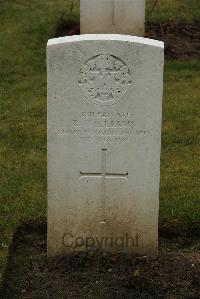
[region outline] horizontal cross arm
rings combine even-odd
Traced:
[[[105,173],[105,176],[108,177],[116,177],[120,178],[120,177],[124,178],[124,177],[128,178],[128,172],[124,173]]]
[[[80,171],[80,176],[88,176],[101,177],[102,175],[102,173],[97,173],[99,172],[95,173],[90,172],[92,173],[87,173]]]

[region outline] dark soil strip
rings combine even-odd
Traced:
[[[63,15],[60,20],[58,22],[54,37],[59,37],[73,35],[79,35],[80,33],[80,24],[72,20],[66,20]]]
[[[161,241],[158,259],[150,260],[143,256],[135,256],[120,254],[103,254],[100,252],[90,252],[79,254],[72,254],[66,257],[55,258],[47,260],[46,253],[46,223],[40,224],[26,224],[18,228],[14,236],[7,268],[4,278],[4,283],[1,291],[0,298],[99,298],[110,298],[164,298],[197,298],[200,293],[200,252],[197,248],[197,242],[189,245],[190,247],[180,249],[180,243],[170,243],[167,239]]]
[[[146,31],[145,33],[146,37],[159,40],[164,41],[165,45],[165,53],[166,57],[171,58],[192,59],[190,58],[196,59],[200,59],[200,21],[193,22],[195,23],[190,24],[171,22],[160,24],[152,22],[147,22],[146,27]]]
[[[163,23],[147,22],[146,27],[145,36],[149,38],[164,41],[165,45],[165,55],[167,58],[180,59],[200,59],[200,20],[190,24],[182,23],[178,23],[174,22]],[[66,21],[63,17],[59,22],[55,33],[55,37],[70,35],[75,35],[80,34],[80,25],[72,21]]]

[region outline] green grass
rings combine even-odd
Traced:
[[[71,14],[71,1],[57,0],[34,0],[30,1],[24,0],[0,0],[0,18],[1,22],[0,33],[0,101],[1,116],[0,131],[0,181],[1,185],[0,200],[0,270],[4,268],[9,244],[13,230],[19,222],[36,221],[44,221],[46,217],[46,71],[45,50],[47,40],[54,36],[57,25],[64,14],[67,19],[78,19],[78,6],[76,1]],[[160,212],[160,222],[175,221],[190,223],[197,220],[200,213],[198,209],[199,204],[198,183],[199,174],[198,165],[199,161],[198,152],[198,128],[199,122],[197,112],[199,108],[199,64],[193,61],[183,62],[166,61],[164,89],[163,125],[161,167]],[[199,1],[159,1],[161,11],[158,16],[155,9],[150,17],[164,19],[176,15],[180,2],[185,6],[194,8],[198,6]],[[186,20],[191,20],[199,16],[199,10],[195,9],[191,15],[191,8],[187,14]],[[169,10],[167,4],[174,2],[175,6]],[[148,2],[147,12],[150,7]]]
[[[200,220],[200,204],[199,181],[200,173],[199,169],[200,161],[199,149],[200,137],[200,130],[199,126],[200,122],[199,114],[200,108],[200,97],[199,82],[200,62],[194,61],[167,61],[165,65],[164,86],[163,111],[162,142],[161,169],[160,207],[160,222],[169,221],[173,219],[180,221],[195,221]]]
[[[71,7],[70,1],[29,1],[25,0],[11,1],[0,1],[0,18],[1,22],[0,35],[0,106],[1,112],[0,135],[1,142],[0,145],[0,184],[1,182],[0,203],[0,269],[4,267],[8,246],[12,235],[13,229],[17,223],[22,222],[46,219],[46,62],[45,51],[47,40],[54,35],[56,26],[65,11],[67,12],[70,17],[78,18],[78,11],[75,5],[72,17],[70,13]]]

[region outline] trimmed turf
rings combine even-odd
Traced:
[[[199,74],[200,68],[200,62],[194,61],[166,61],[165,65],[164,82],[163,113],[162,138],[161,171],[160,202],[160,222],[168,221],[189,222],[200,221],[200,201],[199,184],[200,170],[199,172],[200,158],[199,152],[200,132],[199,128],[200,122],[199,116],[200,106]]]

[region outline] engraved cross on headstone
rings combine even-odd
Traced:
[[[105,223],[106,221],[105,211],[106,207],[106,178],[110,177],[111,178],[128,178],[128,172],[124,173],[110,173],[106,171],[106,153],[107,149],[102,149],[101,152],[102,155],[101,160],[101,172],[93,172],[95,173],[89,172],[84,172],[80,171],[80,177],[101,177],[101,205],[102,215],[102,219],[100,223]]]

